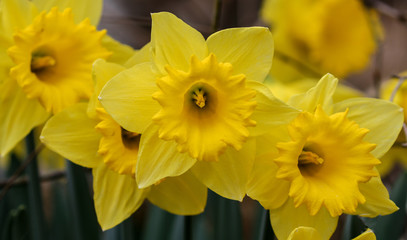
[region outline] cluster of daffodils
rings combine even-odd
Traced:
[[[369,217],[390,214],[399,208],[391,201],[376,169],[380,158],[394,143],[403,124],[403,113],[400,107],[386,100],[363,98],[333,101],[338,79],[328,73],[307,92],[292,96],[285,102],[276,98],[263,82],[269,73],[273,57],[273,38],[268,28],[256,27],[227,29],[214,33],[206,39],[197,31],[172,14],[164,12],[152,14],[151,42],[138,51],[122,46],[94,27],[100,14],[100,0],[95,6],[77,1],[28,1],[18,4],[11,0],[1,0],[1,37],[7,41],[2,42],[1,70],[0,154],[5,155],[34,127],[46,121],[40,139],[49,148],[75,163],[92,169],[95,207],[99,223],[104,230],[114,227],[135,212],[146,198],[155,205],[175,214],[190,215],[201,213],[205,209],[208,188],[224,197],[240,201],[247,195],[261,203],[270,213],[270,220],[277,239],[328,239],[336,228],[338,217],[344,213]],[[369,239],[373,233],[368,230],[357,239]],[[18,8],[19,16],[9,14],[12,8]]]

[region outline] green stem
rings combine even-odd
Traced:
[[[29,215],[31,235],[33,240],[41,240],[46,239],[46,235],[45,230],[46,230],[44,216],[40,182],[38,170],[37,158],[34,156],[32,160],[28,165],[26,169],[26,173],[28,178],[28,186],[29,208]],[[27,156],[31,154],[35,151],[35,147],[34,134],[32,130],[27,136],[25,141],[26,143]]]
[[[220,27],[220,23],[222,7],[222,0],[216,0],[215,3],[215,11],[213,16],[212,27],[212,31],[214,32],[218,31]]]
[[[98,239],[100,229],[96,218],[96,214],[94,210],[92,198],[89,189],[88,182],[86,178],[85,173],[83,168],[67,160],[67,169],[68,191],[69,198],[72,209],[73,219],[73,228],[75,229],[74,233],[75,239],[81,240],[94,239]]]
[[[258,240],[263,240],[274,239],[274,233],[271,227],[270,222],[269,210],[265,209],[263,209],[262,212],[259,229]]]

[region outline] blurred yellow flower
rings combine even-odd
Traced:
[[[135,133],[126,130],[113,120],[96,101],[97,96],[102,88],[109,79],[126,68],[122,66],[102,60],[97,60],[93,66],[93,75],[95,79],[95,91],[89,104],[81,103],[69,107],[56,114],[47,121],[40,138],[46,146],[79,165],[92,168],[93,177],[94,197],[95,208],[98,220],[103,230],[111,228],[128,218],[133,212],[137,210],[146,198],[163,209],[175,214],[188,215],[201,213],[205,207],[207,195],[207,188],[196,179],[191,172],[187,172],[177,177],[166,178],[152,186],[144,189],[139,189],[134,178],[134,173],[138,157],[140,137],[143,133]],[[139,51],[138,55],[144,53]]]
[[[287,239],[288,240],[321,240],[323,239],[315,228],[309,227],[298,227],[292,231]],[[354,240],[376,240],[376,237],[373,231],[369,229],[367,229],[367,230],[355,238],[352,239]]]
[[[133,51],[129,47],[121,45],[106,35],[106,30],[97,31],[95,26],[99,21],[102,5],[102,0],[90,1],[80,1],[76,0],[62,1],[21,1],[5,0],[0,2],[1,17],[0,22],[0,37],[2,41],[0,48],[0,78],[0,91],[4,94],[0,95],[0,106],[2,110],[0,114],[0,156],[6,155],[30,130],[44,122],[48,117],[77,102],[89,99],[93,89],[91,74],[92,62],[98,58],[106,58],[112,54],[111,50],[118,50],[119,54],[113,54],[113,58],[119,61],[129,56]]]
[[[261,10],[261,14],[265,22],[270,25],[275,38],[276,56],[275,64],[270,72],[279,79],[295,78],[309,76],[306,72],[287,66],[283,59],[279,58],[278,54],[282,54],[302,63],[307,68],[320,73],[329,72],[341,78],[365,68],[369,62],[370,57],[377,47],[377,42],[382,38],[381,28],[375,12],[364,7],[362,1],[356,0],[343,1],[339,0],[319,0],[315,1],[305,0],[294,0],[290,1],[278,0],[266,0]]]
[[[378,159],[390,148],[396,139],[401,128],[403,120],[402,109],[389,101],[365,98],[352,98],[334,104],[332,99],[338,80],[328,73],[319,82],[316,86],[305,93],[292,96],[287,103],[301,111],[291,122],[285,126],[272,129],[264,141],[258,144],[258,155],[249,182],[248,195],[260,202],[266,209],[270,209],[270,220],[277,237],[285,240],[295,228],[302,226],[315,228],[323,239],[328,239],[335,230],[339,215],[344,213],[372,217],[389,214],[397,210],[397,206],[390,200],[387,190],[381,182],[380,177],[375,167],[380,163]]]
[[[206,41],[200,33],[170,13],[163,12],[152,14],[152,27],[151,42],[152,62],[139,64],[117,75],[108,82],[102,91],[99,98],[106,110],[121,126],[130,131],[142,133],[136,172],[136,178],[140,188],[147,187],[169,176],[177,176],[191,169],[200,181],[217,193],[228,198],[241,200],[246,192],[246,181],[254,160],[255,150],[255,139],[248,137],[260,135],[266,131],[268,127],[285,122],[286,117],[297,112],[276,99],[262,83],[270,70],[273,53],[273,43],[271,34],[267,28],[259,27],[226,29],[213,34]]]

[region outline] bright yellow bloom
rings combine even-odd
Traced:
[[[97,96],[107,80],[125,69],[122,65],[108,63],[103,60],[97,60],[94,64],[93,75],[95,79],[95,92],[89,104],[81,103],[69,107],[53,116],[45,125],[41,137],[46,146],[72,161],[82,166],[92,168],[93,172],[94,202],[98,220],[103,230],[113,227],[129,217],[143,202],[147,198],[153,203],[166,210],[175,214],[188,215],[201,213],[204,209],[207,197],[207,188],[196,179],[190,171],[178,177],[168,177],[148,188],[139,189],[134,178],[134,173],[138,157],[140,138],[143,134],[127,131],[112,119],[96,101]],[[137,54],[143,54],[143,50]]]
[[[343,1],[339,0],[318,0],[314,1],[304,0],[294,0],[290,1],[280,0],[266,0],[262,8],[261,13],[264,20],[271,25],[277,51],[304,64],[307,68],[322,73],[329,72],[342,78],[350,74],[361,70],[366,67],[372,54],[375,50],[381,37],[381,30],[376,13],[364,7],[362,2],[358,0]],[[295,78],[309,76],[307,72],[289,65],[282,59],[277,57],[271,73],[279,79]]]
[[[405,146],[402,145],[406,143],[405,131],[401,131],[400,134],[393,147],[381,158],[382,164],[378,166],[378,170],[382,176],[385,176],[391,172],[396,163],[401,163],[407,170],[407,150]],[[407,83],[403,82],[399,87],[397,91],[394,96],[393,102],[405,109],[407,108]],[[383,83],[381,87],[381,98],[386,99],[390,99],[393,93],[399,82],[399,79],[392,79]],[[407,77],[407,73],[406,71],[399,74],[400,77]],[[407,111],[404,111],[404,122],[406,122],[407,116]]]
[[[288,116],[297,113],[275,98],[265,86],[261,84],[269,71],[273,54],[273,43],[271,34],[267,28],[259,27],[227,29],[211,35],[206,41],[200,33],[170,13],[163,13],[152,14],[151,62],[137,65],[119,74],[106,84],[99,98],[108,113],[122,126],[129,131],[142,132],[139,158],[136,168],[136,178],[140,188],[147,187],[169,176],[177,176],[191,169],[202,182],[219,194],[229,198],[241,200],[245,196],[247,178],[254,160],[255,148],[255,139],[249,136],[257,136],[267,131],[267,127],[282,124]]]
[[[302,227],[302,226],[297,228],[292,231],[287,239],[288,240],[321,240],[323,239],[315,228],[309,227]],[[367,230],[355,238],[352,239],[354,240],[376,240],[376,237],[373,231],[369,229],[367,229]]]
[[[99,20],[103,1],[80,1],[76,0],[62,1],[20,1],[6,0],[1,2],[0,37],[2,41],[0,48],[0,78],[0,90],[2,94],[0,98],[0,105],[2,110],[0,114],[0,156],[4,156],[34,127],[44,122],[50,114],[54,114],[82,100],[88,100],[93,91],[93,85],[91,75],[92,62],[98,58],[106,58],[111,55],[113,60],[120,62],[129,57],[133,50],[126,46],[122,46],[106,35],[106,30],[97,31],[95,26]],[[113,54],[110,50],[114,50],[120,52]]]
[[[344,213],[372,217],[389,214],[398,209],[390,199],[388,193],[381,181],[375,166],[381,163],[378,159],[392,146],[400,130],[403,120],[402,109],[393,103],[379,99],[359,98],[349,99],[333,104],[332,98],[337,84],[337,79],[327,73],[316,86],[305,93],[291,97],[288,104],[301,111],[285,126],[270,129],[270,133],[258,147],[258,155],[248,185],[248,195],[257,200],[266,208],[270,210],[270,220],[277,237],[285,240],[295,228],[302,226],[315,228],[323,239],[329,239],[336,227],[338,216]]]

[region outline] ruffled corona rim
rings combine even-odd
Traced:
[[[359,183],[365,183],[377,174],[373,167],[381,162],[370,153],[376,145],[363,141],[364,136],[370,131],[365,128],[361,128],[354,122],[347,118],[347,111],[328,116],[319,105],[314,113],[302,112],[288,127],[292,141],[278,143],[279,156],[275,160],[279,168],[275,177],[290,181],[289,196],[293,198],[296,208],[304,203],[307,207],[311,216],[317,214],[322,206],[326,208],[333,217],[346,213],[354,213],[358,205],[367,201],[359,189]]]
[[[175,140],[178,144],[178,151],[183,152],[188,152],[190,156],[199,160],[216,161],[225,148],[229,145],[239,150],[249,135],[248,127],[255,125],[255,121],[249,119],[256,105],[254,99],[256,92],[245,86],[246,78],[244,74],[232,75],[232,64],[218,62],[214,53],[210,55],[201,61],[194,55],[191,59],[191,63],[189,72],[180,71],[169,66],[166,67],[167,75],[157,80],[157,84],[160,90],[153,95],[154,99],[158,101],[162,108],[153,118],[153,121],[159,125],[159,138],[166,140]]]
[[[106,58],[111,54],[102,45],[101,40],[107,31],[97,31],[95,27],[90,24],[89,19],[84,20],[78,24],[74,23],[72,12],[70,7],[59,13],[58,8],[52,8],[49,13],[42,12],[34,19],[32,24],[14,34],[14,45],[8,49],[8,53],[16,65],[11,69],[10,74],[22,88],[26,95],[30,99],[37,99],[48,112],[56,113],[68,106],[72,105],[82,99],[88,99],[92,93],[93,85],[91,74],[92,63],[98,58]]]
[[[98,154],[100,154],[103,158],[104,163],[112,170],[120,174],[126,174],[134,177],[138,154],[141,134],[128,131],[124,129],[110,117],[103,108],[97,108],[97,115],[101,121],[95,127],[102,135],[99,144]]]

